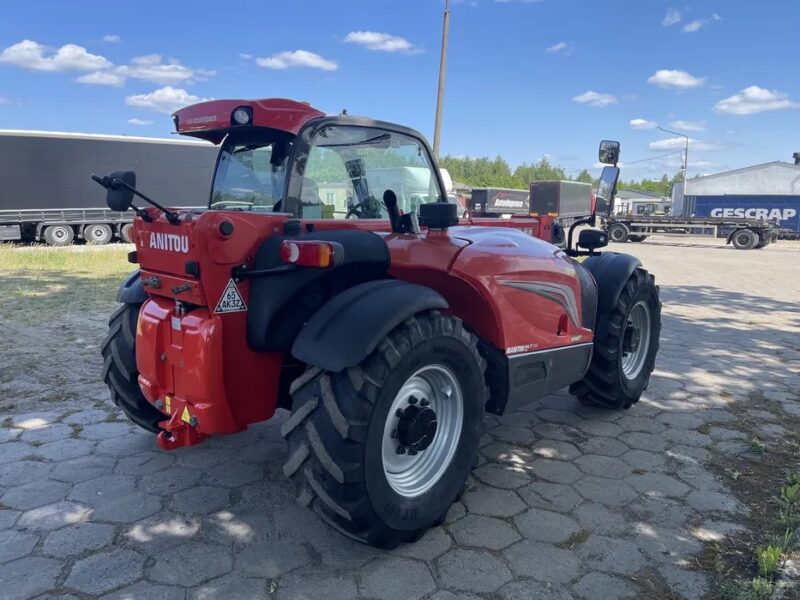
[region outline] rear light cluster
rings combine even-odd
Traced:
[[[344,259],[343,246],[335,242],[283,240],[280,251],[281,259],[284,263],[307,267],[326,268],[339,264]]]

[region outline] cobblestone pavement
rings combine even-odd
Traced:
[[[715,473],[727,458],[752,450],[742,423],[755,424],[768,448],[781,442],[785,415],[800,416],[799,334],[800,252],[773,247],[747,253],[708,244],[691,245],[659,240],[623,247],[641,257],[662,287],[664,306],[662,348],[654,377],[643,399],[629,411],[617,412],[583,408],[562,391],[500,418],[489,417],[478,464],[461,501],[452,506],[446,524],[429,532],[420,542],[387,553],[346,540],[293,501],[292,489],[280,470],[286,451],[278,429],[286,414],[238,435],[213,439],[201,446],[172,452],[158,451],[151,436],[126,423],[105,400],[97,351],[107,315],[64,321],[57,327],[63,338],[76,340],[67,351],[44,342],[52,325],[24,330],[0,318],[3,331],[25,335],[28,342],[17,349],[0,340],[0,399],[27,406],[38,398],[38,409],[6,415],[0,433],[0,598],[225,599],[271,597],[286,599],[571,599],[650,598],[640,586],[645,579],[678,597],[699,598],[710,591],[710,580],[693,559],[708,540],[719,540],[747,524],[744,508]],[[16,373],[15,352],[59,363],[71,395],[79,388],[80,400],[54,401],[53,386],[62,385],[33,368]],[[94,373],[77,388],[68,379],[73,372]]]

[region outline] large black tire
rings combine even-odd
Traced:
[[[283,472],[296,482],[299,503],[314,509],[325,521],[349,537],[380,548],[392,548],[402,543],[416,541],[429,527],[441,524],[451,504],[459,497],[475,461],[488,389],[485,383],[485,360],[478,354],[476,336],[465,329],[460,319],[431,311],[409,318],[384,338],[375,350],[357,366],[338,373],[311,368],[292,384],[293,412],[282,428],[282,433],[289,443],[289,455]],[[389,481],[383,462],[384,429],[399,391],[412,375],[431,365],[445,366],[455,377],[462,397],[463,419],[451,459],[438,479],[431,478],[432,487],[415,497],[399,494]]]
[[[601,329],[604,333],[595,337],[594,350],[590,367],[582,380],[570,386],[570,392],[584,404],[616,409],[626,409],[636,402],[647,387],[654,365],[659,346],[659,338],[661,327],[661,305],[658,288],[652,275],[638,267],[629,279],[608,319],[607,327]],[[623,362],[630,352],[631,339],[628,332],[632,312],[639,303],[646,305],[650,331],[646,351],[643,355],[641,369],[631,377],[626,376],[623,367]]]
[[[104,245],[109,243],[113,238],[113,230],[108,224],[91,224],[84,227],[83,234],[85,241],[96,245]]]
[[[619,223],[615,223],[610,226],[608,230],[609,239],[613,242],[618,243],[624,243],[628,241],[630,233],[629,228],[625,224]]]
[[[755,248],[759,241],[758,235],[750,229],[742,229],[735,231],[731,238],[731,242],[736,249],[748,250]]]
[[[46,243],[51,246],[58,247],[62,247],[70,245],[73,242],[75,234],[73,228],[68,225],[51,225],[44,230],[43,237]]]
[[[642,235],[630,235],[628,240],[635,243],[639,243],[644,241],[648,236]]]
[[[757,231],[758,241],[754,249],[761,249],[769,245],[772,241],[771,232]]]
[[[102,377],[110,389],[112,401],[135,423],[146,430],[156,433],[161,431],[158,423],[168,418],[151,405],[144,397],[138,383],[138,371],[136,366],[135,345],[137,322],[141,304],[122,304],[112,315],[109,320],[109,331],[101,347],[101,351],[104,361]]]

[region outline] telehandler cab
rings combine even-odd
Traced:
[[[306,104],[283,99],[209,101],[179,110],[174,116],[177,132],[221,145],[207,211],[167,209],[137,190],[132,171],[92,177],[107,189],[107,202],[115,211],[131,208],[135,194],[152,206],[135,209],[132,261],[141,267],[118,290],[119,309],[110,317],[110,331],[102,346],[103,374],[114,402],[138,425],[157,434],[158,445],[166,450],[198,444],[210,435],[234,433],[272,417],[278,407],[292,411],[281,427],[289,449],[283,472],[297,483],[298,499],[347,536],[386,549],[415,539],[440,522],[461,492],[475,461],[485,411],[500,415],[566,386],[583,403],[624,410],[637,401],[648,383],[658,350],[661,305],[654,279],[631,255],[596,252],[608,243],[605,232],[583,230],[574,249],[571,229],[566,252],[552,245],[552,217],[458,220],[427,142],[414,129],[353,116],[328,116]],[[601,176],[598,204],[609,209],[618,176],[619,143],[603,141],[599,158],[608,165]]]

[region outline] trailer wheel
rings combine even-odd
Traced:
[[[123,225],[120,229],[120,239],[126,243],[133,243],[133,225],[130,223],[128,223]]]
[[[646,238],[648,236],[638,235],[630,235],[629,237],[629,241],[637,243],[643,242]]]
[[[154,433],[160,432],[159,422],[165,420],[166,416],[152,406],[143,395],[139,386],[135,354],[135,341],[138,317],[141,304],[122,304],[112,315],[109,320],[109,331],[101,347],[101,353],[104,360],[102,378],[110,389],[112,401],[122,410],[131,421],[143,428]]]
[[[110,242],[113,236],[113,232],[110,226],[103,224],[91,224],[84,227],[83,232],[84,239],[88,242],[97,245],[104,245]]]
[[[642,268],[637,268],[629,279],[608,319],[605,327],[598,327],[594,343],[594,351],[589,369],[582,380],[570,386],[570,392],[584,404],[616,409],[626,409],[638,400],[648,384],[658,350],[661,325],[661,303],[654,277]]]
[[[464,329],[461,320],[432,311],[413,316],[389,333],[369,356],[358,365],[338,373],[311,368],[292,384],[292,413],[281,429],[289,444],[289,456],[282,470],[296,483],[299,503],[313,508],[329,524],[350,538],[385,549],[416,540],[429,528],[442,522],[451,504],[460,496],[475,460],[488,391],[485,382],[486,361],[478,354],[476,336]]]
[[[762,231],[758,231],[757,234],[758,240],[755,246],[756,249],[760,249],[765,247],[769,245],[772,241],[771,233],[769,233]]]
[[[759,241],[758,235],[750,229],[739,229],[731,237],[731,241],[734,247],[737,249],[747,250],[755,248]]]
[[[630,233],[629,228],[625,225],[621,223],[615,223],[609,227],[608,232],[610,240],[617,243],[624,243],[628,241]]]
[[[60,247],[67,246],[73,242],[75,234],[71,226],[67,225],[53,225],[48,227],[44,230],[43,237],[46,243],[51,246]]]

